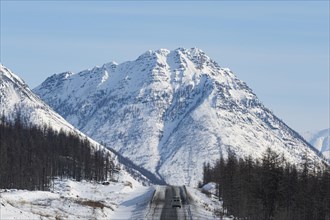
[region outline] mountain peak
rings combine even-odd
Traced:
[[[144,53],[137,58],[137,60],[152,60],[152,59],[157,57],[158,56],[167,56],[171,51],[167,49],[160,49],[156,50],[149,50]]]
[[[9,69],[2,64],[0,64],[0,72],[1,76],[4,76],[11,80],[15,83],[18,83],[19,85],[27,88],[27,86],[25,82],[21,78],[16,75]]]
[[[69,131],[74,130],[72,126],[68,123],[60,116],[56,113],[38,97],[31,91],[27,84],[25,84],[23,80],[7,68],[1,64],[0,69],[0,107],[1,113],[3,113],[8,120],[14,120],[18,113],[25,122],[41,126],[47,125],[51,125],[54,130],[58,130],[62,129],[65,131]]]
[[[289,163],[300,164],[302,156],[306,154],[320,165],[321,160],[305,141],[261,103],[256,96],[248,86],[227,69],[220,68],[219,65],[198,48],[179,48],[174,50],[161,49],[146,52],[133,61],[125,62],[104,70],[99,69],[97,78],[92,70],[86,70],[70,76],[67,80],[54,79],[51,85],[43,84],[34,90],[46,102],[65,118],[85,133],[119,152],[141,166],[172,184],[180,184],[197,185],[202,175],[204,162],[214,163],[221,155],[225,157],[229,151],[234,151],[238,157],[252,156],[259,159],[268,147],[277,152],[284,155]]]
[[[161,48],[162,49],[153,50],[149,50],[142,54],[138,59],[158,55],[167,56],[171,53],[178,53],[182,54],[187,55],[190,57],[197,57],[201,56],[206,57],[209,59],[210,59],[202,50],[196,47],[195,47],[188,49],[181,47],[178,48],[173,50],[172,50]]]
[[[163,55],[168,55],[171,51],[167,49],[162,48],[157,50],[156,49],[155,53]]]
[[[118,63],[114,61],[111,61],[111,62],[103,64],[103,66],[102,67],[106,69],[110,68],[114,68],[114,67],[118,66]]]
[[[190,48],[186,49],[188,48],[178,47],[180,48],[175,49],[175,51],[180,51],[186,54],[198,55],[205,54],[200,48],[194,47]]]

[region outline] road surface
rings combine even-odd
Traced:
[[[154,193],[154,195],[149,205],[149,209],[147,215],[147,219],[150,220],[189,220],[193,219],[191,213],[190,208],[190,204],[192,201],[187,194],[185,187],[181,186],[160,186]],[[175,196],[180,196],[182,203],[182,207],[180,208],[175,207],[174,209],[172,206],[172,198]]]

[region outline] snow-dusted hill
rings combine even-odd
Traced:
[[[330,161],[330,146],[329,142],[330,136],[330,128],[315,132],[306,132],[304,135],[305,139],[320,152],[321,152],[326,159]]]
[[[74,74],[69,72],[54,75],[48,78],[34,90],[41,98],[73,125],[96,140],[105,143],[136,163],[165,179],[168,183],[182,185],[182,184],[195,185],[202,177],[203,162],[213,162],[222,156],[226,156],[228,149],[233,150],[237,155],[242,157],[250,155],[256,158],[260,158],[267,147],[284,154],[288,161],[294,163],[301,163],[301,157],[305,154],[319,165],[321,160],[306,142],[262,104],[248,86],[237,78],[229,69],[222,68],[198,48],[187,49],[181,48],[171,51],[164,49],[144,53],[134,61],[125,62],[121,64],[110,63]]]

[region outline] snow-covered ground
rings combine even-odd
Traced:
[[[18,190],[12,189],[10,190],[0,189],[0,220],[19,219],[115,219],[145,219],[148,213],[149,203],[157,186],[143,186],[128,177],[126,179],[118,182],[112,182],[108,185],[103,185],[100,183],[85,182],[87,181],[78,182],[66,179],[62,180],[56,179],[53,186],[50,191],[36,191]],[[219,215],[215,215],[215,211],[219,212],[221,209],[221,203],[216,196],[203,194],[201,190],[189,187],[187,188],[191,201],[189,207],[191,215],[194,219],[218,219]],[[223,218],[227,220],[232,218]]]
[[[203,190],[214,195],[218,194],[217,193],[217,184],[213,182],[211,182],[206,184],[202,187],[202,191]]]
[[[9,190],[0,189],[0,219],[4,220],[11,219],[122,219],[143,218],[149,201],[152,196],[154,189],[152,186],[146,187],[141,185],[130,177],[126,175],[120,182],[112,182],[108,185],[103,185],[99,183],[85,182],[87,181],[78,182],[71,180],[55,180],[51,191],[45,191]]]
[[[193,205],[190,205],[190,208],[193,219],[218,219],[220,218],[220,214],[223,210],[222,209],[222,201],[219,201],[218,197],[211,193],[212,192],[216,190],[215,188],[208,188],[210,189],[209,194],[204,193],[203,194],[201,189],[191,188],[193,187],[187,187],[187,190],[193,201]],[[233,217],[229,217],[223,216],[222,220],[228,220],[233,219]]]

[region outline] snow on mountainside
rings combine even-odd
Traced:
[[[67,72],[53,75],[45,80],[41,85],[34,89],[37,94],[67,120],[83,132],[89,135],[97,141],[102,141],[139,165],[157,174],[168,183],[180,185],[185,184],[195,186],[202,177],[203,162],[214,162],[222,155],[226,157],[228,149],[233,150],[238,156],[242,157],[250,155],[256,158],[260,158],[267,147],[284,154],[288,161],[294,163],[300,163],[302,155],[306,155],[318,164],[321,164],[321,160],[306,142],[262,104],[248,86],[237,78],[229,69],[222,68],[198,48],[186,49],[180,48],[172,51],[164,49],[144,53],[134,61],[125,62],[121,64],[109,63],[102,66],[76,73]]]
[[[330,161],[330,146],[329,142],[330,136],[330,128],[315,132],[306,132],[304,135],[304,136],[308,142],[318,150],[318,151],[322,153],[322,154],[326,159]]]
[[[39,126],[48,126],[54,130],[58,131],[62,130],[68,133],[75,134],[85,141],[86,137],[90,142],[94,150],[100,150],[109,154],[114,161],[114,163],[120,165],[117,159],[117,156],[75,128],[64,119],[57,113],[55,112],[36,95],[32,92],[22,79],[21,79],[4,66],[0,64],[0,115],[4,115],[6,119],[13,120],[19,115],[25,123],[32,124]],[[148,180],[130,165],[128,166],[124,166],[122,173],[127,171],[143,182],[148,184]]]
[[[28,120],[26,122],[41,126],[46,125],[50,125],[53,129],[59,131],[61,128],[65,131],[72,132],[83,135],[64,119],[60,115],[55,112],[37,96],[32,92],[22,79],[21,79],[4,66],[0,64],[0,112],[5,116],[11,120],[14,120],[19,114],[24,120]]]
[[[14,120],[17,116],[21,117],[24,122],[29,124],[29,123],[40,126],[49,126],[53,129],[57,131],[62,130],[66,132],[75,134],[79,136],[83,139],[88,138],[89,140],[96,149],[103,148],[99,144],[82,133],[69,123],[44,102],[36,95],[32,92],[28,86],[23,80],[13,73],[7,68],[0,63],[0,113],[4,115],[8,120]]]

